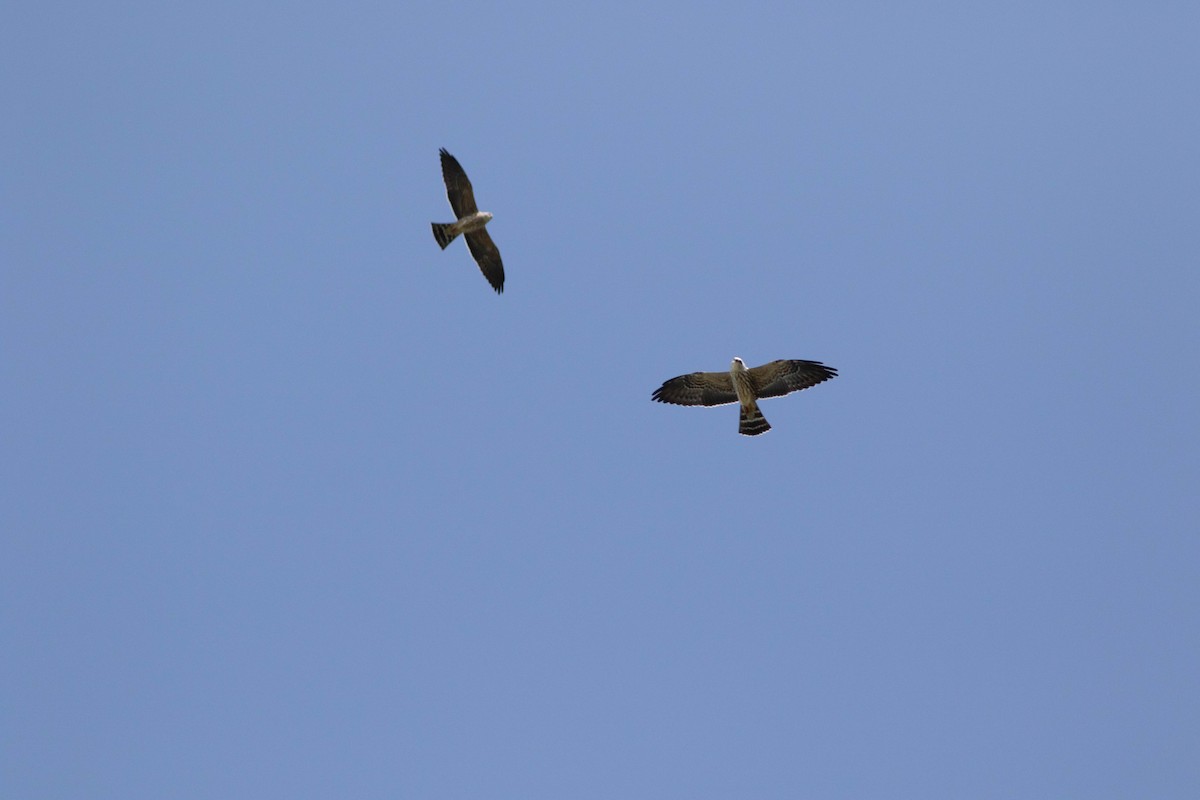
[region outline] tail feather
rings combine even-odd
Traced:
[[[454,223],[431,223],[434,237],[443,250],[457,237],[458,233],[450,231]]]
[[[750,436],[759,435],[768,431],[771,427],[758,407],[757,402],[748,407],[740,406],[739,434]]]

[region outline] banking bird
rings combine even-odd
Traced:
[[[837,370],[815,361],[803,360],[778,360],[753,368],[747,368],[741,358],[734,357],[729,372],[696,372],[676,377],[664,382],[652,395],[652,400],[664,403],[691,406],[713,406],[740,402],[739,433],[749,436],[761,435],[771,428],[758,406],[759,399],[781,396],[810,387],[837,376]]]
[[[432,223],[433,236],[443,250],[459,235],[463,235],[470,251],[486,279],[497,293],[502,293],[505,277],[500,254],[485,227],[493,217],[491,213],[479,210],[475,201],[472,186],[465,172],[457,160],[442,147],[440,151],[441,166],[449,202],[457,220],[450,223]]]

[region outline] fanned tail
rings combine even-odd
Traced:
[[[452,223],[431,223],[434,237],[443,250],[456,238],[458,234],[451,232]]]
[[[759,435],[768,431],[771,427],[758,407],[757,402],[749,406],[740,406],[739,433],[743,435],[752,436]]]

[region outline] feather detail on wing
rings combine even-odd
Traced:
[[[748,370],[753,381],[760,399],[780,396],[811,387],[837,376],[837,370],[816,361],[800,360],[778,360]]]
[[[478,211],[471,184],[465,172],[455,157],[442,148],[440,152],[441,165],[449,202],[457,219],[461,219]]]
[[[652,395],[652,400],[669,404],[714,406],[737,402],[738,398],[733,386],[729,372],[696,372],[673,378],[663,383]]]
[[[479,230],[464,234],[466,242],[471,253],[485,277],[497,293],[503,293],[505,275],[499,251],[485,228]]]

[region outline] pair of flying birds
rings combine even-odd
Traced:
[[[728,372],[695,372],[670,379],[652,393],[652,399],[659,402],[689,406],[714,406],[738,402],[740,406],[739,433],[750,436],[765,433],[771,427],[758,407],[758,399],[781,396],[810,387],[835,377],[838,371],[814,360],[778,360],[748,369],[741,358],[734,358]],[[458,161],[443,148],[440,152],[442,171],[449,201],[457,220],[450,223],[432,223],[433,235],[443,250],[459,235],[463,236],[472,255],[488,282],[497,293],[502,293],[505,275],[499,251],[485,228],[494,215],[478,209],[470,181]]]

